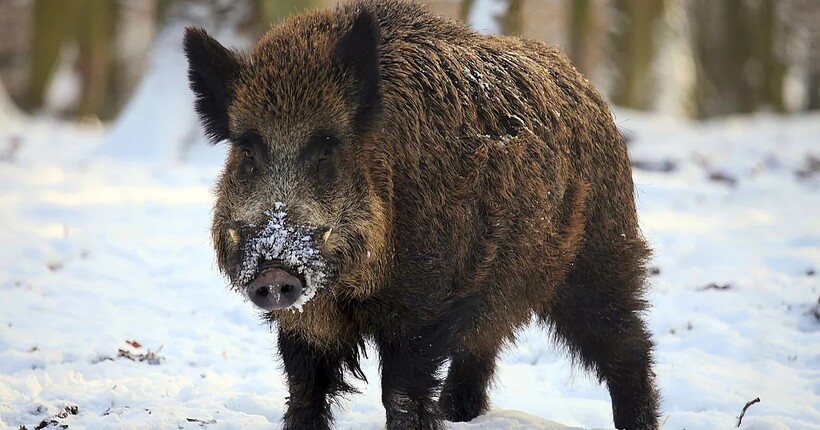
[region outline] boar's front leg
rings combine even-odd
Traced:
[[[421,334],[404,333],[396,337],[379,336],[376,341],[380,353],[382,370],[382,399],[386,412],[386,430],[408,429],[429,430],[438,430],[443,428],[439,411],[432,397],[440,384],[437,372],[445,360],[444,345]]]
[[[315,429],[319,430],[331,428],[331,401],[335,395],[355,390],[344,381],[343,358],[341,354],[324,350],[308,343],[299,334],[283,332],[280,328],[278,340],[279,349],[286,373],[289,390],[287,409],[283,419],[284,429],[289,430]]]

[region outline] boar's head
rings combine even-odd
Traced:
[[[225,167],[217,182],[212,227],[212,237],[220,270],[229,278],[231,285],[265,311],[299,309],[317,293],[360,295],[375,280],[364,272],[380,272],[370,260],[385,253],[385,215],[374,177],[373,154],[367,153],[376,143],[380,117],[379,27],[372,14],[362,10],[343,23],[319,13],[287,23],[270,31],[248,55],[228,50],[201,29],[187,28],[184,41],[190,85],[196,97],[195,107],[207,135],[214,143],[224,141],[229,145]]]

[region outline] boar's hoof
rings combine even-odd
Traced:
[[[259,308],[269,311],[288,308],[294,304],[302,294],[303,290],[303,284],[299,278],[280,268],[275,268],[262,272],[247,288],[247,294],[250,300]]]

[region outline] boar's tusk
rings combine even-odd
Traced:
[[[227,230],[230,240],[232,246],[235,246],[239,244],[240,240],[239,234],[238,234],[237,230],[236,230],[232,228],[228,228]]]
[[[329,238],[331,234],[333,229],[332,228],[328,228],[328,230],[323,234],[322,239],[322,244],[326,243]]]

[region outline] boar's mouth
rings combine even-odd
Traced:
[[[243,245],[243,260],[234,281],[235,288],[246,294],[251,301],[262,310],[269,311],[285,309],[301,310],[303,305],[309,301],[319,289],[323,288],[326,280],[326,263],[315,241],[319,229],[310,226],[296,225],[287,222],[283,203],[277,203],[274,209],[266,212],[267,222],[264,226],[248,226],[257,232],[249,236]]]

